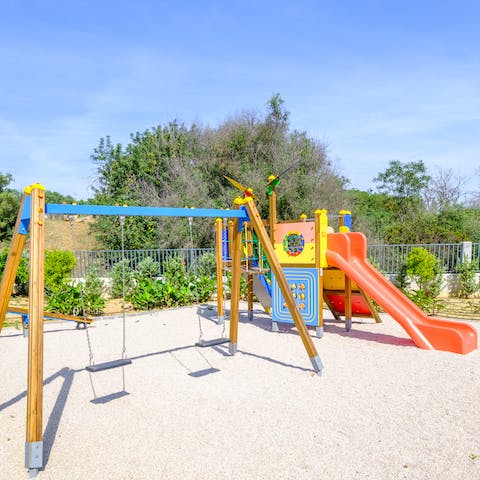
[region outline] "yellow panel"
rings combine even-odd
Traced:
[[[336,290],[343,291],[345,287],[345,274],[340,270],[336,269],[332,269],[324,269],[324,290]],[[359,291],[359,288],[356,283],[352,281],[351,283],[352,291]]]

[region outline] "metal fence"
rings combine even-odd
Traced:
[[[434,255],[439,261],[443,268],[445,273],[457,273],[461,264],[466,261],[474,261],[477,265],[477,271],[479,270],[478,259],[478,255],[480,248],[480,244],[473,244],[470,242],[463,242],[461,243],[431,244],[408,244],[386,245],[372,245],[368,246],[368,257],[371,262],[384,273],[391,274],[395,274],[399,272],[402,264],[407,256],[414,247],[422,247]]]
[[[115,264],[119,262],[124,258],[127,260],[131,268],[134,270],[143,259],[150,258],[159,264],[159,270],[158,275],[162,275],[165,260],[170,257],[178,257],[183,259],[187,270],[191,268],[195,261],[200,257],[207,253],[214,253],[214,248],[186,248],[182,249],[156,249],[134,250],[126,250],[123,255],[121,250],[78,251],[74,252],[76,260],[76,266],[73,273],[74,277],[84,277],[86,273],[89,269],[94,269],[97,275],[101,277],[108,277],[112,275],[112,270]]]
[[[378,269],[387,274],[394,274],[398,273],[406,257],[414,247],[422,247],[429,251],[440,261],[445,273],[456,273],[463,261],[472,261],[476,263],[477,269],[480,273],[480,243],[463,242],[461,243],[435,244],[421,244],[369,245],[367,254],[369,259]],[[142,260],[149,257],[159,264],[159,275],[163,274],[163,264],[168,257],[177,256],[184,260],[187,270],[191,268],[196,259],[207,253],[214,253],[214,248],[185,248],[181,249],[161,249],[129,250],[125,251],[124,255],[131,267],[135,269]],[[75,251],[76,265],[74,273],[74,277],[83,277],[89,268],[94,268],[99,276],[104,277],[111,276],[113,266],[122,259],[122,252],[118,250],[102,250],[98,251]]]

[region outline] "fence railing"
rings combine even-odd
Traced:
[[[468,261],[475,261],[478,271],[480,271],[479,261],[480,257],[480,243],[463,242],[462,243],[430,244],[369,245],[367,254],[370,261],[385,274],[394,274],[398,273],[406,257],[414,247],[422,247],[429,251],[440,261],[445,273],[456,273],[463,262]],[[135,268],[144,259],[149,257],[159,264],[159,275],[163,274],[163,265],[167,257],[178,256],[184,260],[186,268],[190,269],[197,258],[207,253],[214,253],[214,248],[185,248],[181,249],[161,249],[129,250],[125,251],[124,255],[131,267]],[[122,252],[118,250],[102,250],[98,251],[75,251],[76,265],[74,273],[74,277],[83,277],[89,268],[95,268],[97,275],[104,277],[111,276],[113,266],[122,259]]]
[[[76,260],[76,266],[73,273],[74,277],[84,277],[86,273],[90,268],[94,268],[98,276],[103,277],[108,277],[112,275],[112,270],[115,264],[119,262],[124,258],[127,260],[131,268],[135,269],[140,262],[146,258],[151,258],[159,264],[159,275],[163,274],[163,265],[166,259],[170,257],[178,257],[183,259],[187,270],[191,268],[195,261],[206,253],[214,252],[214,248],[185,248],[181,249],[156,249],[134,250],[126,250],[123,255],[121,250],[78,251],[74,252]]]
[[[385,245],[369,245],[367,254],[370,261],[383,272],[389,274],[395,274],[399,272],[402,264],[407,256],[414,247],[422,247],[434,255],[439,261],[446,273],[453,273],[457,272],[460,265],[465,261],[474,258],[478,258],[478,256],[472,255],[473,251],[471,242],[465,242],[461,243],[437,244],[407,244]],[[478,252],[478,244],[476,244]]]

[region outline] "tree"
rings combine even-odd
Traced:
[[[373,181],[378,184],[377,189],[380,193],[385,193],[394,197],[407,198],[421,197],[422,193],[426,188],[431,178],[427,173],[426,168],[422,160],[402,164],[399,160],[391,160],[386,170],[375,177]]]
[[[210,208],[230,208],[235,196],[241,194],[224,179],[224,175],[234,178],[243,184],[253,188],[262,216],[268,215],[268,199],[265,192],[268,175],[280,173],[292,164],[299,164],[283,178],[278,188],[278,215],[280,219],[298,218],[303,212],[312,215],[316,208],[338,209],[345,208],[344,186],[347,180],[338,174],[326,155],[325,147],[302,132],[290,130],[288,122],[289,115],[279,94],[275,94],[267,103],[265,115],[254,112],[244,112],[228,119],[215,128],[202,127],[195,124],[188,126],[176,120],[131,136],[130,143],[125,147],[114,145],[108,137],[101,140],[91,159],[97,164],[96,200],[101,203],[121,203],[179,207],[190,206]],[[129,219],[126,244],[128,248],[149,247],[178,247],[192,244],[198,247],[211,245],[213,238],[213,224],[200,219],[194,219],[193,240],[190,240],[190,230],[186,219],[163,218],[159,219]],[[112,219],[101,219],[94,227],[106,246],[113,248],[118,246],[118,222]]]
[[[463,189],[466,184],[466,178],[455,174],[452,169],[439,169],[431,178],[423,192],[423,199],[425,207],[429,212],[438,212],[447,208],[451,208],[459,204]]]
[[[20,206],[21,193],[15,190],[7,188],[13,179],[12,175],[8,173],[3,175],[0,171],[0,243],[8,240],[12,237],[13,230]]]

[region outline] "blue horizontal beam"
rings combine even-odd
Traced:
[[[181,217],[202,217],[225,218],[237,218],[248,221],[248,216],[245,209],[233,210],[195,208],[152,207],[136,206],[115,206],[91,205],[54,204],[46,204],[45,209],[46,214],[85,215],[121,216]]]

